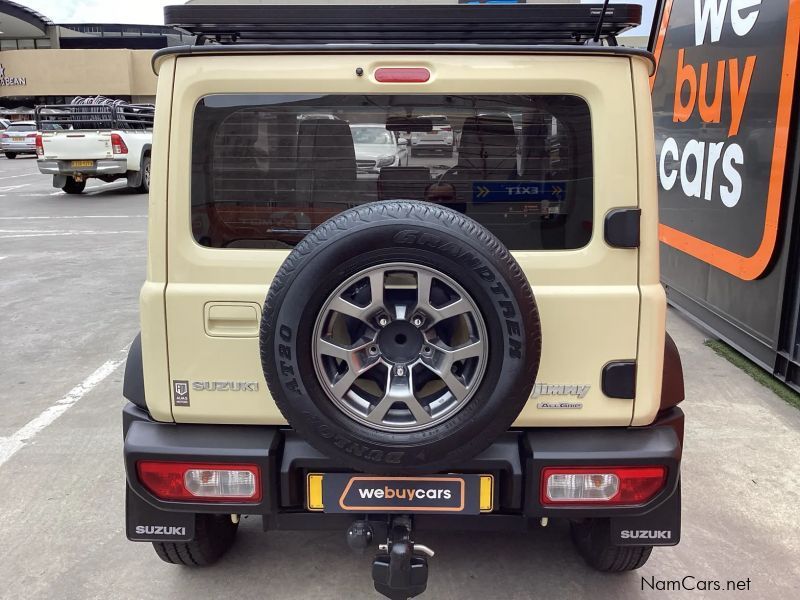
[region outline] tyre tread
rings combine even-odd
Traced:
[[[213,564],[226,553],[234,541],[238,525],[232,523],[228,515],[197,515],[195,526],[195,539],[188,542],[153,542],[154,549],[159,558],[168,563],[191,567],[203,567]]]

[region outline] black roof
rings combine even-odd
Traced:
[[[268,43],[274,45],[319,44],[404,44],[434,45],[438,44],[521,45],[552,44],[581,44],[594,37],[602,11],[603,4],[550,4],[410,5],[182,5],[164,7],[165,24],[183,29],[198,37],[198,45],[208,41],[242,44]],[[641,24],[642,6],[633,4],[616,4],[608,7],[599,36],[614,45],[617,34]]]

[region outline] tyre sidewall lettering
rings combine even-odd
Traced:
[[[522,360],[522,328],[519,319],[519,312],[516,302],[513,297],[508,291],[505,284],[485,262],[471,249],[466,249],[455,241],[451,239],[447,239],[430,232],[411,229],[404,229],[394,235],[394,240],[397,244],[425,248],[444,254],[475,273],[481,280],[490,285],[489,289],[494,297],[505,324],[508,357],[515,360]]]

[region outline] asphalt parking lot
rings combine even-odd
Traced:
[[[259,520],[244,520],[234,549],[216,566],[205,570],[187,570],[162,563],[148,545],[129,543],[124,534],[122,447],[120,416],[124,351],[138,330],[137,295],[145,274],[146,197],[126,190],[123,183],[90,183],[84,196],[68,196],[50,187],[50,178],[39,174],[33,159],[0,160],[0,379],[0,598],[183,598],[292,599],[375,598],[369,575],[370,555],[357,556],[348,551],[343,532],[261,532]],[[677,548],[657,549],[641,572],[614,576],[595,574],[573,552],[565,524],[555,523],[531,533],[470,535],[457,533],[429,535],[418,540],[435,549],[427,598],[446,599],[616,598],[796,598],[800,581],[800,413],[704,346],[704,334],[673,313],[668,326],[682,352],[687,384],[687,426],[683,468],[683,541]],[[649,586],[672,580],[697,585],[704,580],[748,580],[748,591],[651,591]]]

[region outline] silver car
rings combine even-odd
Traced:
[[[4,132],[0,136],[0,148],[7,158],[14,159],[19,154],[36,154],[36,140],[37,130],[35,121],[20,121],[16,122],[12,122]]]
[[[420,154],[424,151],[443,152],[447,154],[452,155],[454,151],[454,134],[453,129],[447,117],[442,115],[434,115],[430,116],[422,116],[421,119],[430,120],[433,124],[430,132],[413,132],[411,139],[411,154],[416,155]]]
[[[409,156],[407,148],[408,141],[404,138],[398,138],[382,124],[350,124],[353,140],[358,170],[359,174],[378,174],[381,168],[386,167],[408,166]]]

